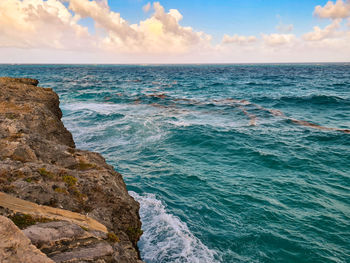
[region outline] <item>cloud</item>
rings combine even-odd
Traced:
[[[220,44],[212,45],[210,35],[181,24],[183,17],[179,10],[175,9],[166,10],[159,2],[152,3],[148,2],[142,9],[149,14],[147,18],[134,24],[129,23],[121,14],[110,9],[107,0],[0,0],[0,61],[18,62],[18,61],[37,62],[36,57],[40,57],[43,62],[72,62],[100,63],[133,62],[167,62],[249,62],[280,61],[313,61],[350,60],[350,32],[346,25],[342,25],[343,19],[347,17],[350,28],[349,1],[330,1],[324,7],[319,6],[315,8],[315,16],[332,19],[331,24],[323,28],[315,26],[312,31],[298,37],[290,33],[293,29],[293,25],[284,25],[281,21],[276,28],[278,33],[253,35],[224,34]],[[94,28],[88,28],[81,23],[85,17],[94,22]]]
[[[281,33],[289,33],[293,31],[294,27],[294,25],[292,24],[285,25],[285,24],[280,23],[276,26],[276,30]]]
[[[296,39],[296,36],[292,34],[279,34],[276,33],[272,34],[262,34],[262,37],[265,45],[270,46],[280,46],[289,44],[293,43]]]
[[[42,0],[0,0],[0,47],[4,47],[35,48],[44,47],[56,49],[66,49],[64,48],[77,49],[89,45],[93,46],[94,44],[88,32],[88,29],[82,26],[77,23],[77,17],[72,15],[60,1],[56,0],[40,1]]]
[[[149,1],[147,4],[143,6],[143,11],[146,13],[150,11],[151,7],[151,3]]]
[[[285,24],[282,22],[282,18],[281,15],[277,14],[276,17],[279,21],[278,25],[276,26],[276,30],[280,33],[289,33],[293,31],[294,27],[294,25],[292,24]]]
[[[226,34],[223,36],[222,43],[225,44],[237,44],[242,45],[252,43],[257,41],[258,40],[257,37],[253,36],[240,36],[236,34],[232,36]]]
[[[203,32],[196,32],[190,27],[183,27],[179,23],[182,19],[181,13],[175,9],[171,9],[167,13],[158,1],[153,4],[154,13],[148,18],[136,24],[129,24],[119,13],[111,11],[106,0],[32,0],[0,0],[0,47],[38,48],[42,47],[47,48],[73,50],[71,49],[85,50],[94,49],[117,53],[142,54],[162,54],[166,53],[177,54],[186,52],[198,46],[209,45],[211,37]],[[81,18],[93,18],[96,34],[91,35],[86,27],[79,24]],[[62,2],[68,2],[68,9]],[[145,8],[150,10],[150,4]]]
[[[328,18],[333,19],[346,18],[350,16],[350,2],[349,0],[345,0],[345,2],[342,0],[338,0],[334,3],[333,1],[328,1],[326,5],[323,7],[319,5],[315,7],[314,14],[315,15],[321,18]]]
[[[104,29],[111,38],[119,39],[124,41],[130,38],[132,39],[137,38],[137,32],[132,28],[128,25],[127,21],[122,18],[119,13],[117,13],[112,11],[111,12],[106,0],[99,1],[79,0],[65,0],[69,2],[69,9],[83,18],[89,17],[93,19],[95,23],[98,28]]]
[[[307,41],[318,41],[337,36],[339,36],[340,33],[336,30],[340,28],[341,19],[336,19],[338,20],[334,20],[331,24],[327,26],[323,29],[317,26],[313,27],[314,31],[307,33],[303,35],[303,39]]]
[[[181,13],[175,9],[171,9],[167,13],[159,2],[153,3],[154,12],[151,17],[136,24],[129,25],[127,21],[122,18],[120,14],[110,10],[106,1],[69,0],[69,9],[82,17],[90,17],[95,21],[96,27],[106,32],[101,45],[111,51],[118,51],[136,53],[142,53],[144,52],[157,54],[169,52],[172,53],[182,53],[189,50],[196,45],[210,40],[210,36],[200,32],[196,32],[190,27],[182,27],[179,23],[182,19]],[[151,7],[146,5],[146,10]]]

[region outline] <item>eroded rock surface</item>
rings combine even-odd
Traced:
[[[0,215],[0,262],[5,263],[16,263],[20,262],[33,263],[51,263],[55,262],[50,259],[33,245],[32,246],[31,242],[13,222],[9,219]]]
[[[100,262],[112,262],[112,255],[115,254],[112,245],[117,241],[109,242],[107,233],[82,228],[78,225],[67,221],[54,221],[56,222],[41,223],[31,226],[22,231],[30,239],[33,244],[56,262],[68,262],[95,261],[100,260]]]
[[[50,89],[38,87],[38,81],[29,79],[0,78],[0,191],[12,196],[38,204],[67,210],[89,216],[105,226],[114,238],[103,237],[95,234],[89,237],[84,236],[91,233],[86,230],[83,236],[70,237],[64,242],[68,244],[62,251],[61,241],[53,242],[51,247],[41,249],[57,262],[99,262],[131,262],[140,262],[137,247],[137,242],[142,234],[140,221],[138,213],[139,205],[128,193],[121,175],[115,171],[112,166],[108,165],[100,154],[76,149],[71,133],[66,129],[61,121],[62,114],[59,108],[59,100],[57,94]],[[16,212],[11,209],[0,208],[0,214],[10,217]],[[49,221],[41,224],[48,224],[45,231],[52,231],[52,237],[55,230]],[[28,227],[24,233],[29,233]],[[40,224],[41,229],[46,228]]]

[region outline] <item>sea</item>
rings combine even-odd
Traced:
[[[130,194],[139,202],[143,234],[138,244],[142,259],[148,263],[281,262],[310,263],[333,262],[341,263],[350,262],[350,63],[332,64],[248,64],[212,65],[0,65],[0,76],[28,77],[38,79],[41,87],[49,87],[59,94],[64,124],[72,133],[78,148],[99,152],[122,174]]]

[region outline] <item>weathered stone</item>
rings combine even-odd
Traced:
[[[61,121],[62,113],[59,107],[59,99],[52,89],[37,87],[37,80],[25,79],[0,78],[0,191],[27,201],[37,204],[66,210],[88,216],[102,224],[111,232],[115,233],[120,241],[119,246],[113,246],[114,251],[109,258],[100,258],[108,262],[113,262],[112,255],[117,253],[129,256],[128,262],[139,262],[137,243],[141,234],[141,224],[138,213],[139,205],[128,193],[122,176],[113,169],[100,154],[76,149],[71,133],[66,129]],[[69,238],[67,248],[78,251],[88,245],[95,245],[102,239],[94,236],[83,240],[80,246],[76,240],[80,238]],[[53,242],[51,247],[44,250],[48,253],[63,253],[60,246]],[[5,210],[0,208],[0,213],[7,216],[14,212],[15,208],[7,206]],[[54,228],[48,228],[52,231],[58,231]],[[56,235],[52,234],[51,239]]]
[[[119,242],[121,243],[115,243],[113,246],[114,251],[113,256],[113,262],[124,263],[134,263],[135,261],[131,260],[136,256],[134,254],[135,252],[132,247],[127,243]],[[142,261],[140,260],[136,263],[142,263]]]
[[[13,78],[7,77],[3,77],[1,78],[0,79],[0,85],[2,81],[3,82],[14,82],[21,83],[29,85],[37,86],[39,83],[39,81],[35,79],[25,78]]]
[[[92,237],[92,235],[90,234],[81,227],[77,225],[70,222],[64,221],[53,221],[55,222],[43,223],[37,224],[29,227],[23,230],[23,233],[30,239],[33,244],[39,248],[41,248],[44,246],[51,246],[57,242],[60,242],[75,239],[80,239]]]
[[[51,220],[64,220],[68,223],[73,223],[77,225],[102,232],[107,233],[107,228],[102,224],[88,216],[77,213],[63,209],[55,208],[48,206],[39,205],[28,201],[13,197],[13,196],[0,192],[0,206],[10,210],[10,211],[22,213],[37,218],[43,218]],[[52,227],[57,224],[52,223]]]
[[[108,260],[106,262],[112,262],[112,258],[111,256],[114,252],[111,245],[108,242],[108,235],[103,232],[94,230],[92,231],[86,228],[83,228],[73,223],[65,221],[54,221],[56,222],[42,223],[31,226],[23,230],[24,234],[28,237],[35,246],[44,252],[56,262],[64,262],[87,261]],[[135,262],[131,256],[131,262]],[[90,253],[87,253],[87,248]]]
[[[29,263],[53,263],[53,261],[31,244],[30,240],[17,228],[11,220],[5,217],[0,216],[0,262],[5,263],[18,263],[22,262]]]
[[[78,248],[68,252],[64,252],[54,256],[51,258],[56,262],[79,262],[83,261],[94,262],[98,259],[103,260],[100,258],[106,258],[106,261],[112,262],[110,258],[113,252],[113,249],[111,245],[106,242],[100,242],[96,244],[94,244],[94,245],[82,248]]]

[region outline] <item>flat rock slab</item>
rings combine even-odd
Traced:
[[[51,263],[55,262],[50,259],[33,245],[32,245],[30,241],[14,223],[9,219],[0,215],[0,262],[3,263]]]
[[[39,247],[46,246],[50,246],[58,242],[89,238],[94,236],[79,226],[70,222],[64,221],[55,221],[57,222],[42,223],[31,226],[23,230],[23,232],[31,241],[35,246]]]
[[[56,262],[60,263],[61,262],[75,262],[88,261],[95,262],[95,259],[98,259],[104,257],[111,256],[113,253],[113,249],[111,245],[106,242],[100,242],[98,243],[87,247],[75,249],[71,251],[61,253],[52,257],[52,259]]]
[[[20,199],[4,193],[0,192],[0,206],[6,208],[15,212],[21,212],[19,213],[29,214],[33,216],[42,217],[55,220],[63,220],[70,221],[78,225],[91,229],[97,230],[106,233],[108,232],[106,226],[87,216],[77,213],[62,209],[50,207],[48,206],[38,205],[32,202]]]

